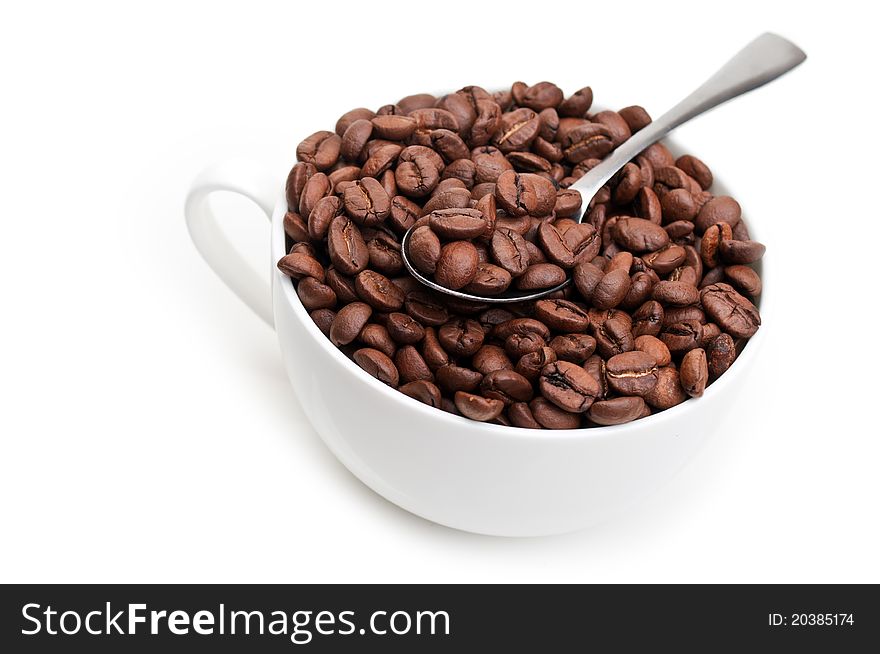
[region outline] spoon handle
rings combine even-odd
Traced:
[[[732,58],[701,86],[659,118],[648,125],[614,150],[609,156],[570,187],[581,192],[584,198],[584,207],[600,188],[621,168],[646,148],[680,125],[718,105],[772,81],[806,60],[806,54],[788,40],[771,33],[765,33],[752,41]]]

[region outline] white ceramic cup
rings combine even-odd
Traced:
[[[568,532],[598,523],[640,500],[674,476],[695,453],[709,433],[727,424],[745,377],[765,335],[765,326],[749,341],[735,363],[698,398],[626,425],[574,430],[529,430],[476,422],[426,406],[373,378],[340,352],[318,329],[297,297],[291,281],[273,265],[286,254],[283,218],[287,208],[283,190],[274,178],[250,163],[228,162],[207,169],[195,179],[186,201],[185,214],[191,237],[208,264],[245,303],[276,330],[288,376],[309,420],[336,457],[367,486],[397,505],[428,520],[462,530],[492,535],[535,536]],[[253,200],[271,220],[271,289],[244,260],[219,229],[207,198],[215,191],[236,192]],[[761,270],[764,284],[760,305],[764,318],[773,280],[768,283],[765,262]],[[728,191],[716,178],[713,191],[717,196]],[[668,140],[664,141],[676,153],[681,150]]]

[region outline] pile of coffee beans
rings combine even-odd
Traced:
[[[529,86],[517,81],[509,90],[492,93],[472,85],[445,96],[413,95],[377,109],[355,108],[340,117],[334,131],[318,131],[301,142],[286,186],[288,209],[284,222],[290,252],[277,265],[294,280],[297,294],[321,331],[363,370],[420,402],[473,419],[526,428],[564,429],[625,423],[696,397],[731,365],[743,343],[757,331],[761,319],[753,301],[761,292],[761,279],[752,265],[763,256],[764,246],[750,239],[739,205],[732,197],[712,195],[712,171],[691,154],[675,158],[662,143],[652,145],[630,162],[592,199],[580,224],[581,195],[568,187],[652,119],[641,106],[591,113],[592,91],[588,86],[567,97],[550,81]],[[413,226],[409,254],[418,270],[442,286],[488,297],[507,290],[552,288],[571,275],[574,282],[544,299],[495,307],[457,299],[428,289],[406,272],[401,255],[401,237]]]

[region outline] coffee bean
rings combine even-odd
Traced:
[[[372,308],[364,302],[354,302],[341,308],[335,317],[331,326],[329,336],[334,345],[339,346],[348,344],[355,340],[361,332],[372,314]]]
[[[302,219],[298,214],[288,211],[285,215],[283,221],[284,232],[295,242],[299,242],[308,241],[310,237],[306,223]]]
[[[700,294],[701,301],[706,312],[724,331],[737,338],[749,338],[756,332],[761,323],[760,316],[756,307],[749,301],[728,284],[719,283],[705,287]]]
[[[324,335],[329,337],[332,323],[336,316],[336,313],[330,309],[318,309],[309,313],[310,317],[319,329]]]
[[[614,148],[618,146],[630,138],[631,132],[627,122],[616,112],[607,110],[596,113],[592,118],[595,122],[602,124],[609,130]]]
[[[623,424],[641,417],[647,408],[644,400],[640,397],[618,397],[613,399],[594,402],[587,415],[590,420],[598,425],[606,426]]]
[[[701,258],[705,266],[709,268],[713,268],[719,265],[719,249],[721,241],[732,238],[732,230],[730,225],[722,221],[707,228],[704,233],[700,245],[700,252]]]
[[[462,391],[471,392],[477,389],[482,380],[483,375],[476,371],[450,363],[440,367],[435,370],[436,383],[444,390],[448,393],[453,393],[456,391]]]
[[[702,206],[695,220],[696,229],[698,234],[701,234],[711,226],[721,222],[726,223],[732,227],[740,221],[741,217],[741,208],[738,202],[729,196],[717,196],[710,200]]]
[[[297,285],[297,294],[305,307],[308,311],[324,308],[331,308],[335,307],[337,300],[336,295],[331,288],[312,277],[304,277]]]
[[[280,271],[295,279],[301,279],[304,277],[312,277],[321,282],[325,282],[325,275],[324,270],[320,263],[311,256],[306,254],[293,253],[287,255],[280,260],[277,265]]]
[[[510,420],[513,425],[520,428],[537,429],[543,428],[534,417],[528,404],[521,402],[513,404],[507,408],[507,413]]]
[[[610,357],[606,365],[606,374],[609,384],[614,390],[623,395],[634,395],[643,396],[653,388],[657,381],[657,362],[652,355],[638,350],[634,350]]]
[[[434,376],[426,362],[417,349],[412,344],[407,344],[402,346],[396,353],[394,357],[394,363],[399,372],[400,380],[404,383],[408,383],[421,380],[430,382],[434,382]]]
[[[408,314],[426,326],[438,326],[443,324],[448,321],[449,315],[446,306],[434,295],[426,291],[419,290],[410,292],[405,295],[405,309]]]
[[[398,390],[408,396],[432,407],[439,408],[441,403],[441,394],[440,390],[436,385],[429,381],[423,380],[417,380],[401,385]]]
[[[341,139],[339,135],[329,131],[319,131],[308,137],[296,147],[297,160],[314,165],[320,171],[327,170],[335,164],[339,157],[341,145]]]
[[[546,346],[536,350],[522,355],[517,362],[514,369],[521,375],[531,381],[535,381],[539,376],[542,369],[549,363],[557,361],[557,356],[554,350]]]
[[[673,354],[686,352],[700,345],[702,337],[702,324],[696,320],[684,320],[669,325],[661,332],[659,337],[666,345]]]
[[[674,366],[666,366],[658,369],[657,374],[657,384],[644,396],[644,400],[652,407],[659,410],[664,410],[681,403],[688,398],[681,386],[679,373]]]
[[[512,278],[509,272],[499,266],[489,263],[482,262],[478,264],[476,274],[473,280],[466,286],[464,290],[469,293],[487,297],[497,295],[505,291],[511,284]]]
[[[378,350],[371,348],[362,348],[354,352],[353,357],[354,361],[370,375],[394,388],[398,386],[399,382],[399,374],[397,369],[391,359],[386,355]]]
[[[708,370],[712,377],[716,378],[725,373],[735,359],[737,355],[735,342],[729,334],[723,333],[713,339],[706,347]]]
[[[410,316],[406,314],[398,312],[391,312],[387,318],[386,327],[390,335],[396,342],[404,344],[413,344],[419,342],[424,338],[425,332],[424,327]]]
[[[350,125],[357,120],[362,119],[370,120],[376,115],[374,111],[366,108],[357,108],[349,111],[342,115],[338,120],[335,127],[335,132],[341,137]]]
[[[594,353],[597,344],[595,338],[586,334],[578,333],[572,334],[561,334],[554,337],[549,343],[549,347],[556,353],[557,359],[581,364]]]
[[[529,254],[523,238],[514,231],[498,227],[491,238],[491,254],[495,263],[502,267],[515,277],[523,274],[529,265]]]
[[[362,343],[367,346],[380,351],[389,357],[393,357],[397,348],[393,340],[390,336],[386,328],[382,325],[371,323],[364,326],[357,338]]]
[[[599,387],[595,380],[581,367],[573,363],[565,361],[558,361],[547,365],[542,369],[539,379],[539,388],[543,397],[562,409],[574,413],[582,413],[588,410],[599,393]]]
[[[345,190],[343,197],[344,209],[351,219],[360,225],[369,226],[376,226],[386,219],[390,212],[391,206],[391,200],[380,183],[371,177],[367,177],[356,182]]]
[[[564,158],[571,163],[579,163],[587,159],[603,157],[611,151],[614,146],[611,132],[606,126],[599,123],[585,122],[565,132],[564,138],[558,134],[556,138],[561,138]],[[560,132],[562,129],[562,121],[560,121]]]
[[[525,377],[511,369],[499,369],[486,374],[481,383],[480,388],[483,395],[489,398],[500,400],[506,405],[510,405],[516,402],[526,402],[532,399],[533,391],[531,382]]]
[[[652,298],[660,302],[668,305],[685,306],[694,304],[700,300],[700,293],[696,286],[692,284],[680,281],[661,281],[654,285],[652,292]]]
[[[385,276],[372,270],[362,270],[355,278],[355,287],[359,297],[376,310],[387,312],[397,311],[403,307],[404,293]]]
[[[451,209],[440,209],[432,212],[429,216],[429,224],[432,230],[441,238],[454,240],[475,238],[484,234],[487,229],[487,221],[480,210],[474,209],[455,208]]]
[[[750,241],[728,240],[726,239],[721,241],[719,248],[719,253],[724,262],[728,264],[749,264],[757,262],[762,258],[766,248],[763,244],[755,241]]]
[[[500,400],[488,398],[461,391],[455,392],[455,404],[462,415],[471,419],[479,421],[487,421],[495,419],[500,415],[504,407],[504,403]]]
[[[619,269],[604,274],[592,293],[592,302],[595,307],[601,309],[608,309],[613,308],[619,305],[627,294],[630,288],[631,280],[627,271]]]
[[[683,357],[680,368],[680,378],[682,386],[690,397],[698,397],[702,395],[708,381],[708,369],[706,352],[701,348],[696,348],[687,352]]]
[[[713,182],[713,176],[711,170],[699,159],[691,155],[683,155],[676,160],[675,165],[697,181],[703,190],[710,188]]]
[[[560,408],[543,397],[536,397],[529,403],[529,407],[535,420],[543,427],[547,429],[575,429],[580,426],[581,420],[579,413],[572,413]]]
[[[529,265],[524,273],[516,279],[515,284],[518,289],[523,290],[535,290],[549,288],[563,283],[566,279],[566,273],[562,268],[554,264],[548,263],[536,263],[538,264]]]
[[[643,107],[636,105],[623,108],[617,112],[626,123],[632,133],[635,133],[645,127],[652,122],[651,117]]]
[[[519,173],[513,170],[508,170],[501,173],[496,180],[495,197],[499,206],[513,216],[531,215],[536,216],[548,215],[552,211],[556,201],[556,189],[550,181],[538,175],[527,173]]]
[[[666,246],[669,242],[669,236],[662,227],[642,218],[622,217],[617,220],[614,229],[614,239],[620,246],[635,252],[653,252]]]
[[[493,144],[504,153],[528,149],[528,147],[538,134],[540,127],[540,121],[535,111],[522,107],[502,114],[496,131],[492,137]]]
[[[587,86],[579,90],[561,102],[558,107],[558,111],[561,116],[583,118],[589,110],[593,101],[593,93],[591,87]]]
[[[561,89],[553,83],[544,81],[536,84],[527,88],[518,103],[535,111],[539,112],[545,109],[558,106],[563,101],[563,93]]]
[[[678,267],[685,263],[687,259],[687,249],[677,244],[670,244],[660,249],[642,256],[642,261],[659,275],[664,275],[668,274]]]
[[[760,294],[762,289],[762,285],[760,277],[755,270],[748,266],[744,265],[732,265],[724,268],[725,275],[727,279],[737,290],[754,297]]]
[[[671,354],[667,346],[659,339],[652,335],[645,334],[635,337],[634,345],[635,349],[651,356],[659,367],[670,365],[672,359]]]
[[[438,338],[445,351],[455,357],[462,357],[471,356],[479,350],[483,343],[485,335],[480,324],[476,320],[462,318],[446,323],[438,329]]]
[[[479,259],[476,249],[473,244],[468,241],[455,241],[442,246],[440,256],[437,262],[434,277],[437,283],[447,288],[455,290],[463,288],[472,282],[476,275]]]
[[[476,370],[485,375],[498,370],[512,370],[514,366],[504,349],[496,345],[484,344],[473,354],[472,361],[472,365]]]
[[[652,300],[646,302],[633,314],[632,333],[637,337],[645,335],[656,336],[659,334],[663,326],[665,311],[660,303]]]
[[[535,352],[546,346],[546,342],[544,338],[534,333],[527,333],[525,334],[512,334],[505,339],[504,344],[505,350],[512,358],[517,359],[527,354]]]

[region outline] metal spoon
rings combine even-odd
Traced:
[[[764,33],[751,42],[731,59],[701,86],[658,119],[648,125],[619,146],[606,158],[569,188],[576,190],[582,194],[581,212],[571,218],[580,222],[591,199],[619,170],[646,148],[659,140],[680,125],[718,105],[772,81],[802,63],[806,58],[805,53],[788,40],[771,33]],[[537,291],[520,291],[512,289],[495,296],[480,296],[443,287],[420,273],[412,264],[408,252],[412,227],[404,235],[401,245],[403,260],[408,271],[421,283],[439,292],[458,298],[475,302],[500,304],[539,299],[562,289],[570,282],[571,278],[554,287]]]

